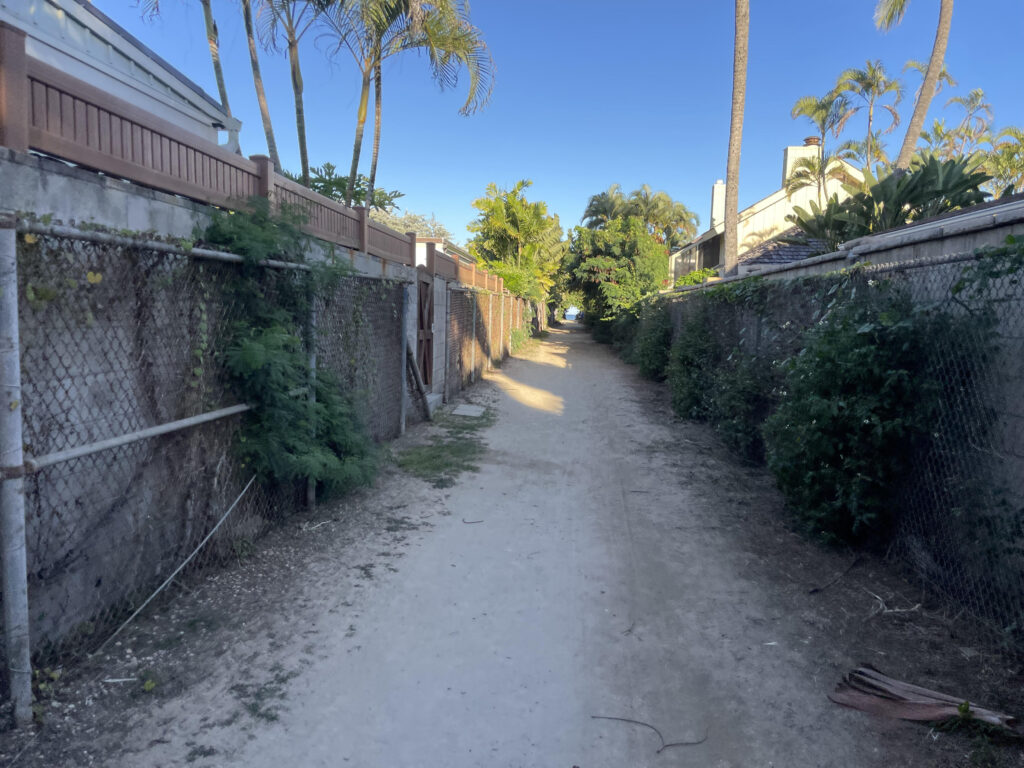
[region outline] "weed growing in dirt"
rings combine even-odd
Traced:
[[[255,719],[271,722],[279,720],[279,710],[277,704],[285,698],[285,687],[289,681],[297,676],[298,672],[286,672],[278,666],[273,669],[274,675],[270,680],[258,685],[254,684],[237,684],[231,687],[231,691],[242,705],[245,711]]]
[[[434,424],[443,431],[433,442],[401,451],[396,457],[398,466],[405,471],[429,482],[436,488],[451,487],[462,472],[478,470],[477,462],[487,448],[478,433],[495,423],[496,415],[492,409],[487,409],[481,417],[470,417],[447,415],[438,419]]]
[[[186,762],[191,763],[201,758],[207,757],[211,757],[217,754],[217,750],[213,747],[205,745],[197,745],[192,747],[186,757]]]

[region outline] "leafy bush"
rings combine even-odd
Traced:
[[[675,287],[694,286],[701,285],[709,280],[714,279],[718,277],[718,270],[714,268],[703,268],[688,273],[679,277],[675,282]]]
[[[674,412],[681,417],[697,420],[706,420],[709,415],[708,397],[714,386],[716,368],[720,358],[720,351],[711,336],[707,305],[703,301],[692,315],[685,317],[670,349],[666,372]]]
[[[647,304],[641,311],[637,321],[631,351],[630,361],[637,365],[641,374],[647,378],[658,381],[665,380],[669,359],[669,353],[672,341],[672,324],[667,305],[662,301],[655,301]]]
[[[962,321],[949,315],[916,308],[906,293],[882,282],[856,295],[856,285],[845,284],[829,315],[807,333],[805,348],[787,362],[780,406],[764,423],[767,462],[799,520],[811,531],[827,540],[863,542],[871,535],[885,531],[891,521],[895,490],[925,445],[941,406],[945,381],[955,387],[957,364],[949,361],[940,370],[930,351],[948,347]]]
[[[725,364],[717,368],[711,378],[711,385],[705,397],[708,419],[731,450],[748,461],[761,462],[764,457],[764,446],[761,432],[762,424],[773,406],[772,389],[772,373],[765,361],[734,350],[726,359]]]
[[[262,480],[285,483],[311,478],[327,492],[342,491],[372,481],[377,465],[377,452],[359,420],[350,398],[326,371],[317,371],[314,402],[307,395],[311,385],[306,348],[313,342],[308,324],[311,297],[334,290],[341,279],[351,272],[347,266],[332,261],[311,265],[309,270],[269,270],[258,263],[269,258],[304,263],[306,240],[299,229],[297,216],[272,213],[266,200],[252,200],[250,213],[216,213],[201,238],[204,244],[233,252],[244,259],[228,283],[227,292],[239,318],[231,327],[223,361],[230,382],[240,400],[252,406],[238,437],[238,449],[244,465],[252,469]]]
[[[529,327],[515,328],[511,331],[510,344],[510,348],[511,354],[515,354],[529,341],[532,335]]]
[[[632,350],[639,322],[638,317],[631,308],[620,312],[608,324],[609,341],[627,362],[632,362]]]

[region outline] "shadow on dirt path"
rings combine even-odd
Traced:
[[[921,598],[870,558],[823,593],[807,594],[845,569],[849,556],[816,548],[789,532],[781,522],[779,498],[763,470],[738,466],[704,428],[671,420],[661,389],[638,380],[634,372],[581,332],[556,329],[465,394],[494,421],[476,432],[482,446],[467,470],[438,485],[392,468],[373,490],[296,521],[261,544],[250,561],[215,576],[155,617],[148,617],[108,656],[93,661],[47,715],[50,725],[19,762],[27,766],[316,766],[380,768],[738,766],[963,766],[971,746],[954,735],[929,738],[927,727],[876,719],[832,705],[825,697],[845,670],[863,660],[925,685],[982,698],[993,678],[986,655],[951,637],[953,624],[926,605],[913,612],[874,615],[875,595],[908,608]],[[397,452],[460,439],[438,425],[422,425],[395,446]],[[159,682],[147,693],[134,686],[146,673]],[[131,684],[95,682],[102,677],[135,679]],[[698,742],[663,749],[662,742]]]

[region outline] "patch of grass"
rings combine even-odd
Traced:
[[[217,751],[214,747],[203,745],[193,746],[186,756],[186,762],[191,763],[200,758],[207,757],[211,757],[217,753]]]
[[[364,564],[353,567],[354,569],[359,571],[363,579],[372,580],[374,577],[373,572],[375,567],[373,564]]]
[[[279,665],[272,669],[274,675],[270,680],[259,685],[251,684],[237,684],[231,687],[231,691],[243,706],[244,710],[254,718],[268,722],[273,722],[279,720],[279,710],[275,703],[285,699],[285,686],[292,679],[297,676],[298,672],[285,672]]]
[[[385,521],[385,530],[390,533],[396,533],[404,531],[419,530],[420,526],[413,522],[407,517],[388,517]]]
[[[403,470],[430,483],[437,488],[451,487],[463,471],[478,471],[478,461],[487,448],[478,433],[495,423],[496,415],[492,409],[486,409],[481,417],[470,417],[450,415],[439,418],[434,424],[442,430],[433,442],[401,451],[396,458],[398,466]]]

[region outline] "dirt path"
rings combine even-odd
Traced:
[[[927,727],[878,720],[831,705],[824,697],[848,665],[864,660],[907,668],[887,646],[882,627],[865,625],[865,614],[843,624],[844,607],[808,599],[806,586],[828,581],[844,557],[816,551],[767,518],[765,508],[779,503],[762,471],[737,468],[702,428],[671,422],[656,392],[584,333],[557,331],[467,394],[497,412],[479,468],[443,490],[395,472],[358,501],[354,518],[295,533],[313,553],[296,563],[301,547],[268,544],[248,575],[221,576],[193,599],[221,616],[222,629],[204,633],[166,662],[188,678],[180,657],[195,656],[191,679],[163,697],[124,699],[133,710],[65,750],[57,765],[180,766],[448,768],[704,766],[708,767],[956,765],[948,738],[927,739]],[[634,719],[657,727],[667,742],[701,741],[656,752],[663,742],[649,727],[594,716]],[[869,611],[873,601],[858,590],[848,596]]]

